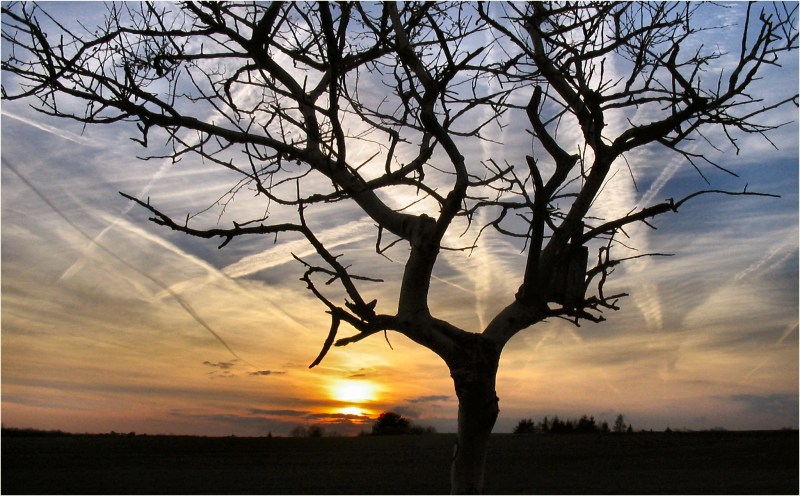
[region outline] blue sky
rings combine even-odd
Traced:
[[[311,253],[307,245],[290,237],[239,239],[218,251],[219,241],[189,238],[148,223],[146,213],[116,193],[120,191],[150,199],[168,212],[199,212],[226,193],[235,180],[226,172],[195,159],[141,161],[142,148],[130,140],[132,125],[82,128],[80,124],[36,114],[23,102],[2,102],[2,413],[4,425],[80,431],[123,431],[206,434],[287,434],[296,424],[320,422],[345,434],[368,428],[369,418],[390,408],[443,431],[455,430],[456,402],[446,367],[437,357],[400,336],[390,333],[391,349],[381,335],[331,352],[320,367],[309,370],[330,325],[323,309],[298,279],[303,270],[290,256]],[[770,135],[778,150],[756,135],[742,138],[738,155],[721,139],[714,159],[741,176],[736,178],[709,167],[703,169],[713,188],[778,193],[781,198],[703,196],[687,204],[680,212],[656,219],[657,231],[640,225],[630,230],[631,242],[642,251],[673,253],[673,257],[641,259],[619,268],[608,288],[632,294],[606,322],[577,327],[557,320],[520,333],[505,349],[498,378],[501,414],[495,431],[508,431],[522,417],[593,415],[610,422],[621,412],[636,428],[749,429],[798,426],[798,132],[796,107],[789,106],[774,114],[775,122],[794,121]],[[434,273],[432,306],[437,315],[476,331],[515,294],[524,257],[518,246],[487,230],[474,253],[446,252]],[[647,149],[628,157],[635,169],[636,187],[627,174],[619,174],[596,202],[597,212],[614,213],[684,195],[708,187],[692,167],[660,149]],[[321,237],[362,271],[391,281],[400,276],[402,249],[391,262],[374,254],[375,230],[352,206],[308,212]],[[519,161],[530,145],[525,133],[512,126],[494,135],[506,145],[465,145],[470,156]],[[782,70],[772,70],[753,92],[767,94],[775,87],[798,88],[797,60],[791,56]],[[225,215],[265,208],[252,198],[236,198]],[[374,288],[379,302],[391,302],[395,286]],[[364,386],[361,399],[343,392],[349,383]],[[195,219],[213,225],[219,208]],[[75,4],[51,5],[69,15]],[[461,243],[456,229],[449,239]]]

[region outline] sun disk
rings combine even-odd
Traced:
[[[332,395],[333,399],[344,402],[353,403],[359,403],[371,401],[375,400],[375,386],[369,382],[363,381],[355,381],[349,380],[336,383],[332,386]]]

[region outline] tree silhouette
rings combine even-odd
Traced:
[[[521,419],[514,428],[513,431],[514,434],[530,434],[536,431],[534,423],[532,419],[528,418],[529,419]]]
[[[325,433],[324,428],[318,425],[312,425],[312,426],[308,428],[307,436],[313,438],[318,438],[323,437]]]
[[[747,7],[740,20],[741,41],[723,71],[723,52],[695,41],[707,26],[696,24],[698,13],[714,7],[691,3],[402,3],[276,3],[262,4],[192,3],[180,4],[109,4],[105,22],[96,28],[70,28],[34,4],[3,4],[3,99],[28,99],[41,112],[90,124],[136,123],[135,141],[177,161],[192,155],[230,171],[234,178],[226,196],[208,199],[226,227],[200,225],[189,215],[167,213],[147,199],[123,195],[149,212],[154,223],[196,237],[221,239],[220,249],[240,236],[266,235],[270,241],[303,237],[317,255],[296,260],[304,267],[303,281],[330,316],[330,328],[312,368],[332,349],[389,331],[398,332],[440,356],[449,368],[458,398],[458,439],[452,466],[453,492],[482,491],[487,443],[499,411],[494,382],[502,349],[515,334],[552,317],[599,323],[625,294],[607,294],[604,285],[620,261],[655,254],[631,254],[618,238],[626,227],[678,209],[700,194],[756,195],[749,191],[697,190],[683,198],[637,207],[620,216],[603,217],[601,191],[618,169],[634,174],[640,164],[628,160],[635,149],[663,149],[683,157],[702,174],[703,166],[724,168],[689,143],[709,140],[713,128],[737,150],[742,134],[764,134],[777,126],[762,116],[798,98],[780,88],[763,99],[748,93],[750,87],[781,55],[797,48],[796,5],[764,4]],[[487,228],[507,237],[525,253],[517,294],[481,329],[463,329],[434,315],[428,303],[432,275],[442,252],[473,252]],[[380,279],[353,269],[352,262],[326,245],[316,229],[333,204],[359,212],[361,221],[375,226],[375,265],[383,257],[404,260],[395,300],[379,302],[368,295]],[[527,151],[503,157],[474,155],[475,143],[492,143],[493,130],[513,122],[530,141]],[[269,214],[239,219],[225,207],[247,191]],[[352,334],[340,336],[344,324]]]
[[[583,415],[577,422],[575,427],[575,431],[579,433],[593,433],[597,431],[597,427],[596,422],[593,416],[589,418],[587,415]]]
[[[544,433],[546,433],[550,431],[552,425],[553,424],[549,421],[547,416],[546,415],[542,421],[541,420],[540,426],[540,430]]]
[[[627,428],[624,418],[623,414],[619,414],[616,419],[613,426],[613,432],[618,433],[622,433],[626,431],[626,426]]]
[[[397,435],[408,434],[411,428],[411,422],[407,419],[396,413],[392,412],[385,412],[380,414],[378,418],[373,425],[372,430],[372,435]]]

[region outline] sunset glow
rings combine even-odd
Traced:
[[[347,380],[335,383],[331,388],[332,398],[338,401],[349,403],[362,403],[376,400],[376,386],[370,382],[362,381]]]
[[[338,410],[337,413],[354,416],[361,417],[370,417],[374,416],[375,412],[359,407],[346,407]]]

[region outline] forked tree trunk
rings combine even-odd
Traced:
[[[454,451],[451,469],[451,494],[478,494],[483,493],[485,468],[489,438],[499,413],[498,399],[495,389],[495,383],[499,354],[492,346],[476,346],[467,360],[461,362],[458,367],[450,367],[459,403],[457,441]]]

